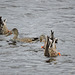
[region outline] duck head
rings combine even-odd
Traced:
[[[40,38],[40,42],[45,42],[46,38],[45,35],[41,35]]]
[[[5,35],[8,36],[12,34],[14,35],[13,39],[17,39],[19,33],[17,29],[18,28],[14,28],[7,34]]]

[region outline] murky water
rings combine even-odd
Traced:
[[[44,56],[43,48],[42,50],[41,47],[44,44],[39,42],[35,43],[18,43],[15,45],[9,45],[8,42],[5,41],[8,40],[13,37],[11,36],[7,37],[3,36],[0,36],[0,75],[40,75],[75,75],[75,0],[0,0],[0,15],[4,18],[2,19],[7,19],[7,26],[10,31],[13,28],[17,28],[19,31],[19,36],[22,37],[39,37],[41,34],[50,35],[50,30],[52,29],[55,33],[55,38],[56,36],[59,40],[57,45],[57,49],[62,55],[55,58],[48,58]]]

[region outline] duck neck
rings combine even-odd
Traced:
[[[49,49],[48,51],[49,45],[49,37],[47,35],[47,40],[45,42],[45,50],[44,55],[49,57]]]

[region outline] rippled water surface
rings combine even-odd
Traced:
[[[7,19],[7,26],[10,31],[13,28],[17,28],[19,31],[19,37],[39,37],[41,34],[50,35],[50,30],[53,30],[55,33],[55,37],[59,38],[57,46],[57,51],[59,51],[62,55],[55,58],[48,58],[44,56],[43,48],[42,50],[41,47],[44,44],[39,42],[33,43],[21,43],[19,42],[15,45],[9,45],[8,42],[5,41],[8,40],[13,37],[13,35],[6,37],[2,35],[0,35],[0,75],[40,75],[75,75],[75,0],[1,0],[0,3],[0,16],[4,17],[3,18],[3,19]]]

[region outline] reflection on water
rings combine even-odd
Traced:
[[[74,75],[75,73],[75,32],[75,0],[29,0],[1,0],[0,3],[0,16],[4,17],[3,18],[3,19],[7,19],[7,26],[9,30],[14,29],[12,28],[17,28],[19,31],[19,37],[39,37],[41,34],[50,35],[50,31],[52,30],[55,32],[55,36],[59,39],[58,42],[57,47],[57,51],[59,51],[62,55],[55,58],[48,58],[44,56],[43,48],[42,50],[41,47],[44,44],[39,42],[33,43],[21,43],[19,42],[14,44],[10,42],[8,42],[6,41],[12,38],[12,36],[8,37],[2,36],[0,36],[0,74],[3,75],[40,75],[60,75],[58,74],[65,75]]]
[[[56,61],[56,59],[52,58],[49,59],[45,61],[48,63],[51,63],[52,61]]]

